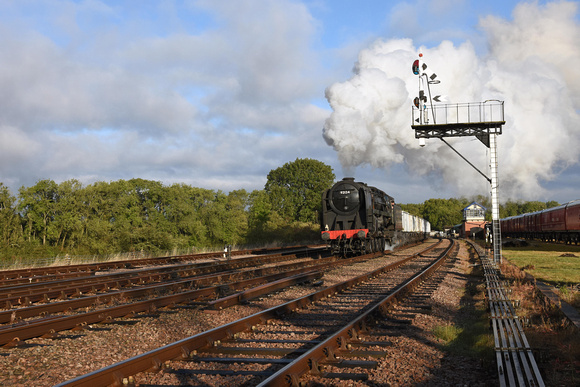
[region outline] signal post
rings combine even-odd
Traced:
[[[412,111],[412,128],[421,146],[425,146],[426,139],[433,138],[439,138],[478,172],[490,182],[491,188],[492,216],[492,231],[494,258],[495,263],[501,263],[501,233],[499,217],[498,180],[497,136],[502,134],[502,127],[505,123],[504,116],[504,102],[497,100],[488,100],[483,102],[447,104],[433,104],[440,101],[440,95],[432,97],[430,85],[439,83],[436,74],[426,74],[427,66],[422,60],[422,54],[419,54],[419,59],[415,60],[412,67],[413,73],[419,77],[419,95],[414,100],[414,105]],[[490,149],[490,177],[488,177],[471,163],[444,139],[448,137],[465,137],[474,136]]]

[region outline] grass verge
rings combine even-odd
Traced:
[[[532,242],[526,246],[512,247],[503,247],[503,256],[513,264],[520,268],[525,270],[539,280],[557,285],[570,285],[580,283],[580,246],[572,245],[554,244]]]

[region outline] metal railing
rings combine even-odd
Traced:
[[[467,124],[497,122],[504,122],[504,101],[494,100],[489,100],[482,102],[447,104],[437,104],[433,105],[425,104],[418,108],[413,106],[412,125],[435,125],[458,124]]]

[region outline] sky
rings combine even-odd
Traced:
[[[30,187],[43,178],[59,182],[75,179],[86,185],[99,181],[139,178],[224,191],[263,189],[269,172],[299,158],[316,159],[332,167],[338,181],[347,175],[382,189],[401,203],[420,203],[431,198],[489,196],[489,182],[438,139],[429,139],[423,148],[413,136],[411,110],[413,98],[418,94],[418,79],[410,69],[418,54],[441,82],[432,89],[448,103],[480,102],[492,99],[504,101],[505,124],[498,139],[499,200],[554,200],[563,203],[580,198],[580,73],[576,70],[580,57],[579,1],[358,0],[205,0],[127,1],[0,0],[0,181],[16,196],[20,187]],[[489,149],[473,137],[447,139],[449,143],[485,174],[489,174]]]

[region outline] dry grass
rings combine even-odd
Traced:
[[[520,307],[517,312],[520,317],[526,324],[525,332],[529,342],[532,347],[546,385],[555,386],[565,386],[580,385],[580,332],[565,319],[558,308],[543,303],[538,296],[533,285],[526,281],[522,280],[524,276],[523,272],[511,265],[502,265],[502,272],[508,279],[512,280],[511,299],[520,301]]]
[[[37,259],[18,257],[4,259],[0,260],[0,270],[8,270],[41,267],[49,267],[108,262],[160,257],[164,257],[193,254],[199,254],[216,251],[216,249],[204,249],[191,248],[154,253],[141,251],[101,255],[68,255]],[[232,251],[238,249],[232,246]]]

